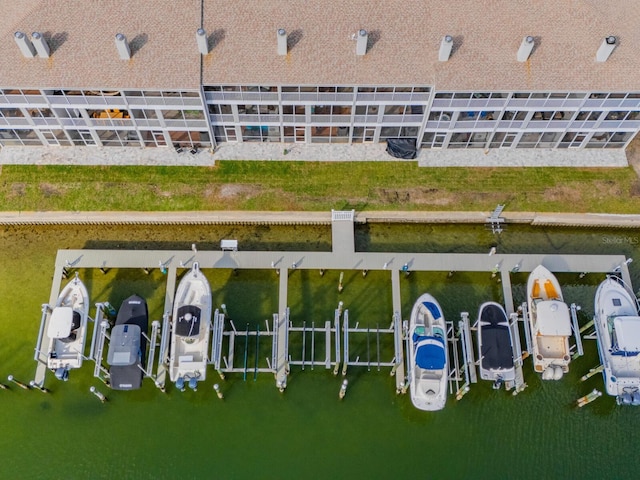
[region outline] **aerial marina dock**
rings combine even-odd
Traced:
[[[190,250],[58,250],[49,303],[54,306],[66,274],[79,269],[138,269],[145,270],[160,269],[167,279],[162,320],[158,318],[150,337],[149,361],[157,363],[147,366],[145,372],[161,390],[166,388],[171,317],[178,275],[197,263],[201,269],[273,270],[278,293],[278,310],[264,328],[243,329],[226,316],[225,305],[214,305],[208,363],[217,374],[242,373],[246,381],[247,374],[272,373],[278,388],[284,391],[292,367],[321,367],[345,375],[350,367],[390,368],[398,392],[406,392],[408,387],[406,321],[409,312],[403,312],[401,304],[402,278],[412,272],[484,272],[499,281],[515,342],[513,354],[517,370],[515,385],[516,392],[526,385],[522,376],[522,361],[527,357],[520,346],[518,324],[520,306],[514,304],[510,275],[529,272],[542,264],[555,273],[600,274],[617,273],[627,285],[631,284],[628,266],[630,260],[621,255],[504,254],[493,249],[488,253],[440,253],[360,252],[355,249],[354,211],[333,211],[331,221],[332,251],[243,251],[236,240],[222,239],[219,250],[200,250],[195,243]],[[289,308],[289,278],[297,270],[333,271],[341,272],[338,290],[342,289],[342,273],[350,271],[387,273],[393,308],[364,327],[349,317],[348,305],[328,305],[334,312],[333,321],[308,318],[292,318]],[[448,318],[448,345],[453,354],[449,373],[451,392],[460,398],[477,379],[474,371],[476,363],[470,333],[475,313],[460,312],[460,319]],[[96,362],[96,376],[105,375],[101,367],[107,326],[104,321],[103,304],[97,303],[91,348],[87,358]],[[34,379],[35,385],[44,386],[47,368],[45,352],[36,350],[35,358],[38,362]],[[366,358],[350,355],[351,338],[366,338]],[[267,338],[271,346],[266,367],[258,364],[259,340]],[[250,341],[256,343],[255,365],[248,365],[247,352]],[[44,306],[39,345],[48,345]],[[302,343],[302,353],[290,351],[290,343],[296,334]],[[394,352],[390,358],[383,358],[381,342]],[[323,349],[325,358],[316,358]],[[579,345],[579,332],[575,337]]]

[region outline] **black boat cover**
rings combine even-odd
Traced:
[[[486,369],[509,369],[514,367],[513,359],[512,348],[508,325],[508,320],[504,312],[499,306],[490,304],[485,306],[481,312],[480,321],[482,323],[481,330],[481,359],[482,367]]]
[[[392,156],[396,158],[407,159],[414,159],[417,157],[417,153],[416,140],[412,139],[401,138],[399,139],[387,139],[387,147],[386,151]]]
[[[110,384],[112,389],[117,390],[132,390],[140,388],[142,383],[143,373],[140,367],[145,367],[146,357],[147,340],[141,333],[148,334],[148,310],[146,301],[140,296],[134,295],[124,300],[118,312],[114,329],[109,347],[109,351],[108,358],[118,357],[117,353],[118,342],[113,337],[114,332],[119,332],[125,336],[125,327],[116,328],[119,326],[134,325],[139,328],[127,329],[126,334],[130,334],[140,332],[139,340],[127,340],[129,346],[134,345],[139,345],[139,351],[137,355],[137,361],[129,365],[112,365],[110,368]]]
[[[179,336],[188,337],[196,336],[199,334],[201,313],[201,308],[191,305],[185,305],[178,308],[176,328],[175,334]]]

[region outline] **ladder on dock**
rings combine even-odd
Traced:
[[[501,215],[505,207],[505,204],[499,204],[487,219],[487,226],[491,228],[493,234],[502,233],[505,220]]]

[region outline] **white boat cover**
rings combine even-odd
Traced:
[[[47,331],[48,338],[59,339],[66,338],[70,335],[73,323],[73,309],[70,307],[57,307],[53,309],[50,319]]]
[[[545,336],[571,336],[571,324],[568,306],[562,302],[554,300],[548,301],[541,301],[536,304],[537,314],[537,334]]]
[[[640,317],[636,316],[622,316],[614,318],[614,325],[617,342],[617,349],[629,353],[640,352]]]

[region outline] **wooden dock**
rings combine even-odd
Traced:
[[[64,268],[83,269],[121,269],[125,268],[142,269],[167,268],[167,284],[165,300],[165,324],[162,331],[163,339],[168,333],[167,323],[172,310],[177,270],[181,267],[188,268],[191,262],[198,262],[201,269],[231,268],[236,269],[275,269],[279,271],[279,294],[277,331],[275,332],[277,348],[276,365],[271,365],[278,385],[285,385],[289,371],[288,344],[288,276],[291,269],[389,271],[393,310],[379,323],[385,323],[395,316],[402,320],[400,271],[475,272],[490,272],[500,275],[507,313],[514,313],[510,276],[514,272],[530,272],[541,263],[554,273],[605,273],[619,271],[624,281],[631,285],[626,257],[618,255],[491,254],[367,252],[355,252],[354,220],[355,212],[332,212],[332,252],[280,251],[235,251],[225,250],[213,251],[179,250],[59,250],[56,258],[54,278],[48,304],[53,305],[58,297]],[[165,384],[168,341],[161,342],[164,349],[159,355],[156,383]],[[403,358],[397,358],[396,385],[401,388],[406,376]],[[36,384],[43,385],[46,371],[45,363],[38,362],[35,378]],[[43,345],[48,345],[48,339],[44,338]],[[402,357],[402,340],[399,351]]]

